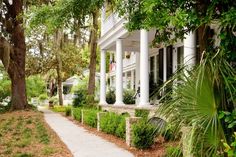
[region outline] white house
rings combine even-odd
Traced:
[[[66,105],[70,105],[73,103],[73,99],[77,96],[72,92],[72,89],[77,87],[79,84],[83,84],[83,83],[87,84],[85,80],[84,79],[88,78],[89,74],[89,70],[87,69],[83,71],[83,78],[79,77],[80,76],[75,75],[69,78],[62,83],[63,87],[63,104]],[[95,75],[95,79],[96,83],[99,81],[100,75],[101,74],[97,73]],[[96,90],[95,93],[95,99],[99,99],[97,98],[99,94]]]
[[[159,85],[160,85],[167,81],[171,76],[181,65],[186,64],[190,65],[195,64],[197,47],[196,46],[196,33],[190,33],[183,41],[179,41],[173,45],[165,47],[161,45],[157,47],[151,48],[150,46],[155,34],[155,30],[140,30],[129,32],[124,28],[125,19],[121,18],[115,13],[110,14],[107,18],[106,13],[106,7],[102,8],[101,27],[101,36],[97,43],[101,49],[101,68],[100,75],[101,73],[100,86],[100,104],[103,105],[107,104],[106,101],[106,76],[110,78],[110,83],[116,90],[116,99],[115,106],[125,105],[123,102],[123,88],[129,88],[137,90],[140,85],[140,98],[136,101],[137,107],[147,107],[151,106],[149,100],[149,78]],[[109,51],[110,59],[113,61],[108,74],[106,74],[106,56]]]

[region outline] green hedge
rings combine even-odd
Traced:
[[[55,112],[65,112],[66,111],[66,107],[64,106],[54,105],[56,106],[53,106],[52,110]]]
[[[74,119],[75,119],[80,122],[81,122],[82,114],[81,110],[83,109],[81,108],[72,108],[73,115]]]
[[[67,116],[71,116],[71,112],[72,110],[70,106],[67,106],[65,109],[65,115]]]
[[[112,134],[118,137],[125,139],[126,127],[125,121],[125,117],[127,117],[127,115],[120,115],[113,113],[107,113],[101,117],[100,121],[100,125],[101,131],[106,132],[104,133]]]
[[[141,121],[137,123],[132,125],[132,134],[131,139],[132,137],[132,143],[136,148],[141,149],[146,149],[150,147],[154,144],[154,142],[156,135],[155,130],[156,130],[155,126],[154,126],[150,124],[145,120],[141,120]]]
[[[91,109],[89,110],[83,110],[83,118],[84,124],[86,124],[92,127],[96,128],[97,126],[97,114],[99,111],[100,110]]]
[[[141,117],[145,119],[147,119],[150,112],[149,110],[143,109],[135,109],[135,116],[137,117]]]
[[[61,106],[57,105],[55,106],[51,109],[55,112],[64,112],[66,116],[70,116],[71,114],[71,107],[69,106]]]

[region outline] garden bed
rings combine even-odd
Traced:
[[[98,132],[96,128],[93,128],[87,125],[82,124],[76,120],[71,117],[66,117],[67,118],[74,123],[79,126],[85,128],[88,132],[101,137],[106,140],[111,142],[122,148],[123,148],[129,151],[135,155],[135,157],[163,157],[165,152],[165,150],[168,146],[177,144],[174,142],[163,142],[163,141],[160,137],[151,148],[143,150],[135,149],[137,148],[127,146],[126,142],[122,139],[115,136],[116,135],[107,134],[103,132],[99,131]],[[63,115],[65,116],[65,114],[61,114]]]
[[[16,112],[1,114],[0,115],[0,156],[9,157],[32,157],[30,156],[39,157],[49,156],[54,157],[71,157],[72,155],[71,153],[65,145],[59,138],[49,127],[44,120],[43,116],[40,112],[30,111],[20,111]]]

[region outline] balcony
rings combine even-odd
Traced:
[[[124,18],[120,18],[117,13],[112,13],[111,15],[106,18],[105,17],[103,21],[102,19],[102,23],[101,36],[105,35],[105,34],[116,27],[116,25]]]
[[[130,57],[131,58],[124,58],[123,61],[123,68],[130,66],[136,63],[136,55],[135,54],[131,54]]]

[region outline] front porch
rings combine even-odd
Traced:
[[[118,18],[114,15],[107,18],[109,19],[102,18],[102,22],[103,32],[101,37],[98,42],[101,49],[100,84],[100,105],[104,108],[111,110],[112,107],[117,110],[121,110],[125,109],[128,110],[136,108],[152,108],[153,106],[150,102],[150,89],[154,87],[150,82],[156,85],[155,88],[159,88],[171,77],[173,73],[184,65],[195,65],[196,45],[196,37],[195,33],[191,33],[182,41],[178,41],[173,45],[165,46],[161,45],[150,47],[155,35],[156,30],[145,30],[145,29],[129,32],[125,29],[124,25],[126,21],[121,18],[115,19]],[[139,91],[139,97],[136,98],[136,104],[131,107],[123,103],[123,93],[126,88],[132,89],[135,91]],[[106,101],[107,86],[115,88],[116,101],[113,106],[108,105]],[[107,74],[106,71],[106,56],[108,52],[110,55],[110,59],[114,64],[111,71]],[[131,58],[130,65],[124,57],[126,53],[133,54],[134,58]],[[109,86],[107,82],[108,77],[110,81]],[[155,100],[158,104],[158,99],[156,96]],[[112,21],[110,17],[112,17]],[[110,29],[103,29],[108,28]]]

